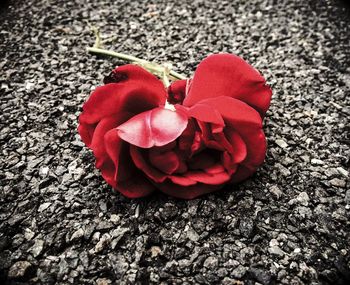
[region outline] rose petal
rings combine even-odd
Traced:
[[[245,103],[239,100],[233,98],[227,97],[218,97],[214,98],[206,99],[201,101],[201,104],[206,104],[211,106],[219,112],[225,120],[225,124],[230,123],[233,127],[237,129],[248,128],[252,128],[256,129],[258,128],[262,128],[262,120],[258,112],[251,107]]]
[[[193,119],[190,119],[186,128],[178,139],[178,149],[186,153],[189,153],[194,140],[194,138],[196,130],[196,125]]]
[[[105,135],[105,146],[107,152],[114,164],[115,165],[110,165],[104,169],[100,169],[105,180],[115,189],[127,197],[132,198],[136,198],[146,196],[153,192],[155,188],[148,180],[141,171],[136,168],[130,156],[129,151],[130,146],[119,137],[116,129],[113,129]]]
[[[148,154],[148,155],[150,163],[159,170],[167,174],[171,174],[177,170],[180,165],[180,161],[179,158],[176,153],[172,151],[164,152],[152,151],[152,149],[151,148]]]
[[[174,81],[168,88],[168,99],[167,99],[170,104],[181,104],[183,101],[186,95],[186,88],[188,80],[176,80],[178,81]]]
[[[168,178],[174,183],[185,187],[188,186],[192,185],[197,184],[197,181],[191,179],[187,177],[174,175],[168,176]]]
[[[101,172],[101,174],[104,179],[111,187],[116,188],[115,171],[115,167],[112,161],[110,160],[106,160],[105,163],[101,164],[99,168]]]
[[[234,162],[233,155],[227,151],[224,151],[222,155],[222,162],[224,167],[228,173],[232,176],[232,174],[236,172],[238,165],[238,164]]]
[[[214,137],[216,142],[220,144],[222,147],[230,152],[233,152],[232,144],[228,141],[226,137],[224,132],[220,132],[222,133],[214,133],[213,136]]]
[[[208,123],[211,123],[222,127],[225,126],[224,120],[223,119],[220,113],[214,108],[206,104],[201,104],[199,103],[195,105],[188,109],[188,115],[195,118],[200,121]]]
[[[206,172],[200,171],[190,171],[186,173],[183,174],[183,176],[195,181],[200,182],[205,184],[214,185],[222,184],[230,180],[231,176],[224,170],[223,172],[215,173],[211,174]]]
[[[146,161],[142,153],[143,150],[132,145],[130,145],[130,154],[133,161],[134,162],[136,167],[143,171],[146,175],[148,177],[156,182],[163,182],[166,178],[167,177],[165,174],[154,168],[147,162]]]
[[[79,118],[79,123],[92,124],[96,123],[105,117],[122,112],[130,112],[136,114],[165,104],[166,100],[166,91],[164,85],[153,75],[139,66],[131,65],[126,65],[116,69],[115,72],[122,72],[126,75],[128,79],[117,83],[112,83],[98,87],[93,91],[89,98],[83,106],[83,111]]]
[[[198,121],[198,124],[202,132],[201,135],[201,142],[208,148],[224,151],[225,149],[219,142],[215,140],[213,134],[211,130],[211,124],[202,122],[203,121]]]
[[[121,113],[117,115],[119,116],[112,116],[104,118],[98,123],[93,135],[92,141],[91,142],[90,147],[93,151],[96,158],[96,167],[100,169],[100,166],[106,158],[109,159],[106,152],[105,145],[104,137],[106,133],[117,126],[122,122],[128,118],[130,117],[130,115],[126,113]]]
[[[126,165],[121,164],[122,156],[123,155],[125,155],[125,151],[121,152],[123,145],[125,143],[118,135],[116,129],[111,130],[105,134],[104,139],[104,143],[106,150],[107,153],[109,157],[112,161],[114,165],[114,177],[113,175],[114,180],[117,180],[119,171],[119,165],[126,167]]]
[[[232,155],[232,163],[235,164],[242,162],[245,159],[247,155],[247,147],[244,141],[240,135],[235,131],[231,129],[226,129],[225,131],[227,139],[231,144],[232,147],[230,152]]]
[[[88,148],[90,146],[95,128],[96,128],[97,124],[90,124],[80,123],[78,127],[78,133],[79,133],[82,140]]]
[[[191,84],[191,88],[183,103],[186,106],[192,106],[203,99],[224,96],[235,98],[245,102],[257,110],[263,118],[270,104],[272,93],[271,89],[267,86],[265,80],[260,73],[245,61],[239,57],[231,54],[216,54],[208,57],[199,64],[196,70]]]
[[[202,170],[210,167],[216,163],[215,159],[213,155],[207,152],[202,152],[197,155],[195,155],[189,160],[188,164],[190,168],[190,169],[195,170],[201,169]]]
[[[124,64],[126,65],[119,66],[114,69],[113,72],[117,77],[124,78],[127,80],[134,81],[132,80],[138,81],[142,81],[147,82],[157,89],[159,88],[163,90],[164,86],[162,82],[158,80],[156,76],[145,69],[138,65],[132,64]]]
[[[202,139],[201,133],[197,131],[194,133],[194,137],[193,140],[190,150],[191,157],[192,156],[204,149],[204,145]]]
[[[163,146],[177,139],[186,128],[188,121],[187,117],[184,113],[172,111],[164,108],[156,108],[149,111],[144,112],[133,117],[125,123],[117,127],[118,133],[121,138],[133,145],[143,148],[149,148],[155,146]]]
[[[266,142],[264,133],[262,129],[262,121],[258,113],[252,108],[243,102],[233,98],[225,97],[219,97],[203,100],[201,103],[210,105],[221,113],[225,121],[227,129],[231,128],[237,132],[245,143],[247,151],[247,155],[243,163],[247,166],[252,167],[256,167],[264,161],[266,150]]]
[[[221,164],[217,163],[203,170],[207,173],[211,174],[215,174],[225,172],[225,170],[223,166]]]
[[[247,129],[248,130],[242,131],[241,130],[240,135],[244,141],[246,145],[247,151],[247,155],[245,159],[242,163],[246,166],[255,168],[261,164],[262,164],[265,158],[266,152],[266,141],[264,132],[261,130],[255,131]]]

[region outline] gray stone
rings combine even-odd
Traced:
[[[106,278],[98,278],[96,281],[96,285],[108,285],[112,283],[112,281]]]
[[[324,165],[324,161],[317,159],[311,159],[311,164],[318,165]]]
[[[111,236],[109,234],[105,233],[105,235],[104,233],[98,242],[95,247],[95,252],[98,253],[102,251],[102,250],[106,248],[106,246],[110,243],[111,239]]]
[[[287,177],[291,175],[291,174],[290,170],[279,163],[278,164],[277,162],[276,167],[282,175],[282,176]]]
[[[259,282],[264,285],[270,284],[271,280],[271,273],[265,270],[258,268],[250,268],[249,271],[253,278]]]
[[[280,199],[281,195],[282,197],[282,191],[278,188],[280,187],[273,185],[275,186],[271,186],[269,189],[269,191],[277,198],[275,199]]]
[[[342,174],[344,177],[348,177],[349,176],[349,172],[343,168],[342,167],[338,167],[337,169],[341,175]]]
[[[345,198],[345,202],[348,204],[350,204],[350,189],[346,191]]]
[[[44,247],[44,241],[39,239],[37,239],[34,244],[30,250],[30,253],[35,257],[39,256],[42,252]]]
[[[235,278],[240,279],[246,274],[247,270],[247,268],[241,265],[237,265],[239,266],[235,268],[235,269],[231,271],[231,276]]]
[[[238,283],[240,282],[234,279],[232,279],[228,277],[224,277],[221,284],[224,285],[243,285],[243,283]]]
[[[195,242],[199,240],[200,237],[194,229],[190,227],[187,232],[186,234],[188,239],[190,239],[190,240]]]
[[[38,212],[42,212],[46,210],[52,203],[51,202],[48,202],[41,204],[38,209]]]
[[[277,139],[276,141],[275,139],[275,143],[280,147],[283,148],[287,148],[288,146],[288,145],[285,141],[281,139]]]
[[[308,204],[310,200],[308,194],[305,192],[301,192],[296,198],[292,199],[287,203],[291,204],[289,205],[300,204],[304,206],[308,206]]]
[[[118,224],[120,220],[120,216],[113,214],[110,216],[110,221],[115,224]]]
[[[345,188],[346,184],[346,181],[338,178],[333,178],[333,179],[329,181],[332,186],[338,187]]]
[[[280,257],[283,257],[285,254],[280,248],[279,246],[271,246],[268,250],[270,254]]]
[[[244,237],[248,238],[252,236],[254,228],[254,221],[252,219],[245,217],[246,218],[242,218],[240,222],[239,227],[241,233]]]
[[[72,235],[70,239],[72,241],[77,240],[83,237],[85,233],[83,229],[81,228],[79,228],[79,229],[75,231]]]
[[[28,276],[30,273],[30,272],[33,267],[31,263],[27,261],[17,261],[17,262],[13,264],[10,268],[8,273],[8,277],[11,279],[22,279],[28,277]]]
[[[27,240],[31,240],[35,235],[35,234],[31,229],[27,228],[26,228],[24,232],[24,236]]]
[[[214,256],[209,256],[204,262],[203,266],[209,269],[213,270],[217,268],[219,263],[218,260],[218,258]]]
[[[162,251],[160,247],[158,246],[152,246],[150,250],[151,252],[151,257],[157,257],[161,252],[162,254]]]

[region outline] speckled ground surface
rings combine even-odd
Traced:
[[[264,1],[107,1],[9,0],[9,6],[0,7],[0,149],[0,279],[1,284],[304,284],[350,284],[350,251],[349,228],[350,198],[349,182],[350,50],[350,8],[337,1]],[[78,137],[76,130],[81,105],[93,88],[120,62],[87,55],[84,48],[95,42],[88,24],[99,26],[105,37],[115,37],[106,47],[153,60],[173,63],[177,71],[191,75],[199,61],[212,52],[232,52],[243,57],[264,74],[274,91],[273,101],[264,124],[269,146],[266,161],[254,177],[239,185],[226,187],[225,191],[190,201],[178,200],[159,194],[140,200],[130,200],[112,192],[94,168],[94,158]]]

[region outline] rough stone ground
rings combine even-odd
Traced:
[[[1,164],[0,223],[0,284],[312,284],[350,284],[350,250],[349,229],[350,195],[348,175],[349,168],[350,64],[350,13],[344,2],[332,1],[263,0],[247,1],[155,1],[9,0],[9,7],[1,7],[0,18],[0,126]],[[149,59],[172,62],[178,71],[191,75],[200,60],[210,53],[223,51],[236,53],[245,58],[265,75],[274,90],[272,105],[265,122],[269,146],[266,162],[254,177],[239,185],[226,187],[225,191],[190,201],[177,200],[160,194],[141,200],[130,200],[112,192],[94,168],[93,155],[80,141],[76,131],[77,121],[81,106],[89,93],[118,62],[87,55],[83,49],[95,42],[87,22],[100,27],[106,37],[117,36],[107,47]]]

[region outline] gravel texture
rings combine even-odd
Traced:
[[[258,0],[250,1],[171,1],[20,0],[1,5],[0,20],[0,148],[0,284],[7,284],[256,284],[350,284],[350,232],[349,142],[350,88],[350,8],[337,1]],[[105,38],[115,37],[106,46],[119,51],[161,62],[172,62],[177,71],[190,75],[200,60],[210,53],[229,52],[241,55],[264,74],[274,91],[273,101],[264,124],[269,146],[266,161],[254,177],[239,185],[226,187],[225,191],[190,201],[182,201],[159,194],[140,200],[130,200],[112,192],[94,167],[94,159],[90,151],[84,147],[77,134],[77,120],[82,104],[92,89],[120,62],[87,55],[84,49],[95,41],[87,23],[100,27]]]

